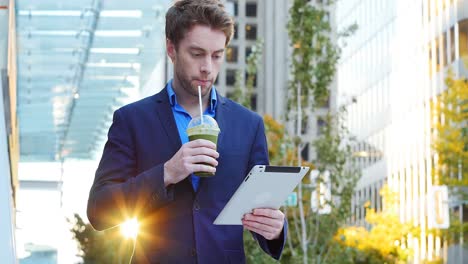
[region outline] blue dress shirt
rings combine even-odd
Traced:
[[[174,116],[181,142],[183,144],[188,142],[188,136],[186,132],[187,127],[192,118],[188,112],[179,104],[178,104],[176,95],[172,87],[172,81],[171,79],[167,85],[167,89],[172,111]],[[208,115],[214,118],[216,111],[217,99],[215,87],[213,86],[211,90],[211,96],[210,94],[211,99],[207,109],[205,110],[204,115]],[[191,177],[192,185],[195,191],[197,191],[199,184],[199,177],[192,174]]]

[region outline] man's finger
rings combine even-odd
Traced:
[[[284,215],[280,210],[264,208],[255,208],[252,213],[257,216],[263,216],[276,219],[284,219]]]
[[[188,144],[188,146],[196,148],[199,147],[207,147],[212,149],[216,149],[216,144],[208,140],[204,139],[199,139],[191,141],[185,144]]]
[[[245,220],[255,222],[276,228],[282,228],[283,224],[283,222],[278,219],[276,219],[268,217],[261,216],[257,216],[250,214],[246,214],[244,217]]]
[[[218,158],[219,157],[219,153],[215,150],[210,148],[204,147],[196,147],[198,148],[194,148],[190,149],[190,155],[194,156],[197,155],[203,155],[210,156],[214,158]]]
[[[271,240],[275,238],[274,235],[275,237],[274,233],[266,231],[256,227],[246,224],[244,224],[244,228],[245,228],[250,231],[254,232],[260,235],[269,240]]]
[[[246,226],[254,228],[263,231],[261,232],[272,233],[274,232],[274,229],[271,227],[267,225],[265,225],[261,223],[256,222],[252,221],[244,220],[243,221],[244,226]]]
[[[198,156],[194,156],[190,157],[190,162],[194,164],[199,163],[207,163],[211,165],[216,167],[218,165],[218,161],[215,159],[209,156],[203,155],[196,155]]]
[[[214,173],[216,172],[216,168],[212,166],[201,164],[193,164],[191,167],[191,169],[192,173],[197,172],[205,172]]]

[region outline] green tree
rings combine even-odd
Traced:
[[[317,154],[317,160],[313,161],[319,171],[329,171],[331,184],[331,199],[326,202],[326,206],[330,206],[331,210],[330,214],[320,214],[316,211],[310,210],[310,195],[326,178],[324,174],[320,174],[316,184],[312,184],[312,189],[305,189],[301,183],[298,187],[298,209],[288,210],[291,236],[285,256],[292,262],[315,263],[323,263],[328,261],[334,245],[333,237],[339,226],[344,224],[350,213],[350,201],[359,173],[353,166],[350,147],[351,139],[343,121],[344,108],[335,113],[329,112],[325,119],[325,125],[320,137],[312,140]],[[329,87],[334,77],[341,50],[334,38],[339,38],[348,36],[356,30],[356,26],[352,25],[343,32],[334,36],[330,23],[328,10],[334,1],[324,1],[320,4],[301,0],[294,0],[290,12],[290,19],[288,23],[288,32],[293,49],[292,53],[291,76],[288,91],[289,98],[287,107],[288,111],[287,119],[294,125],[293,147],[297,153],[297,165],[303,164],[300,153],[309,140],[303,140],[303,124],[309,124],[309,115],[329,100]]]
[[[292,145],[291,141],[286,132],[285,126],[269,115],[263,115],[268,146],[270,164],[279,165],[292,165],[297,163],[297,158],[296,153],[293,148],[289,147]],[[275,263],[276,261],[264,253],[259,247],[256,241],[252,237],[251,233],[246,231],[244,234],[244,246],[248,263]],[[308,166],[313,169],[315,167],[311,163],[303,161],[303,166]],[[290,263],[291,258],[283,257],[283,262]],[[287,216],[288,209],[287,206],[282,208]],[[290,248],[293,244],[289,243]],[[287,243],[291,240],[288,238]],[[291,236],[289,232],[287,236]],[[286,254],[288,254],[288,250],[286,250]]]
[[[131,255],[133,251],[133,240],[123,238],[118,227],[113,228],[103,231],[96,231],[89,223],[85,223],[81,217],[75,213],[73,219],[69,219],[69,223],[72,224],[71,231],[73,234],[75,239],[78,243],[79,255],[82,259],[82,263],[87,264],[115,263],[117,264],[130,263]]]
[[[465,79],[454,79],[451,72],[445,80],[447,89],[438,95],[431,103],[433,126],[433,139],[432,149],[437,156],[436,163],[433,170],[433,185],[447,185],[452,201],[461,206],[457,206],[457,210],[452,212],[450,216],[450,227],[445,230],[431,230],[430,232],[436,235],[441,236],[450,244],[455,244],[468,239],[468,223],[463,221],[461,213],[463,212],[462,205],[468,201],[468,96],[468,81]]]
[[[288,216],[290,234],[283,258],[286,263],[336,263],[346,252],[339,251],[341,248],[333,238],[340,227],[345,225],[350,216],[351,200],[356,183],[360,175],[359,171],[353,166],[353,161],[349,159],[352,155],[347,131],[342,122],[343,110],[334,115],[328,114],[325,119],[326,123],[321,134],[313,143],[318,156],[317,160],[313,161],[314,167],[321,172],[328,171],[329,175],[331,197],[313,211],[311,200],[314,191],[320,191],[318,187],[320,183],[327,184],[325,173],[320,173],[315,183],[310,181],[309,177],[304,179],[302,185],[309,188],[302,188],[300,184],[297,189],[298,195],[298,208],[285,208]],[[331,209],[328,213],[321,213],[317,210],[327,206]]]
[[[312,112],[316,106],[323,106],[328,99],[329,93],[329,86],[334,76],[340,50],[332,38],[326,7],[332,4],[327,2],[320,7],[310,5],[305,1],[295,1],[290,11],[291,19],[288,25],[288,29],[293,46],[292,71],[292,80],[289,85],[287,109],[290,114],[286,119],[296,123],[296,134],[290,135],[280,123],[268,116],[264,116],[264,120],[268,139],[270,160],[272,164],[283,165],[305,165],[315,168],[312,164],[306,162],[301,159],[301,151],[306,143],[302,141],[302,124],[307,123],[308,113]],[[333,209],[329,215],[320,215],[310,210],[311,189],[302,189],[301,183],[296,191],[299,195],[299,208],[283,208],[290,222],[286,249],[281,260],[287,263],[308,262],[309,254],[313,257],[313,262],[320,263],[326,261],[336,243],[333,238],[340,225],[344,224],[349,215],[350,207],[350,199],[359,174],[351,165],[348,157],[352,156],[350,150],[347,131],[343,124],[343,114],[346,110],[342,109],[336,113],[329,113],[326,118],[326,124],[321,137],[315,140],[313,144],[320,158],[313,162],[323,171],[327,170],[331,172],[333,200],[327,202]],[[251,109],[250,96],[253,90],[253,82],[249,82],[251,76],[255,76],[261,54],[261,47],[258,42],[247,62],[247,86],[243,88],[243,71],[237,71],[234,99]],[[249,234],[245,233],[245,246],[248,261],[254,263],[271,263],[273,260],[262,253]],[[346,36],[352,33],[355,27],[349,27],[341,36]],[[304,184],[311,185],[308,177],[304,177]],[[324,179],[319,176],[318,183]]]
[[[454,187],[461,186],[468,186],[468,170],[465,169],[468,167],[468,84],[466,80],[454,80],[451,73],[445,80],[447,89],[438,96],[432,103],[432,109],[434,124],[433,150],[437,153],[438,157],[436,167],[434,171],[433,180],[435,184],[446,185]]]
[[[255,87],[254,86],[256,76],[260,62],[263,52],[263,40],[258,38],[255,44],[251,49],[251,52],[246,60],[246,68],[237,70],[235,80],[234,87],[234,91],[233,95],[231,99],[239,103],[247,108],[252,109],[252,95],[253,97]],[[245,71],[246,75],[245,85],[243,84],[244,80],[243,76]]]

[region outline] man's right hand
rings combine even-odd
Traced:
[[[202,139],[198,139],[196,140],[185,143],[171,159],[164,164],[164,183],[166,187],[171,184],[174,184],[180,182],[194,172],[209,172],[214,173],[218,164],[216,159],[220,156],[216,149],[216,145],[210,141]],[[201,163],[211,164],[211,166],[206,165]]]

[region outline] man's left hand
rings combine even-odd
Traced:
[[[261,208],[263,209],[254,209],[252,213],[246,214],[242,220],[243,226],[247,229],[256,233],[263,236],[263,237],[268,240],[278,239],[283,229],[285,216],[280,210]]]

